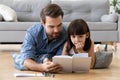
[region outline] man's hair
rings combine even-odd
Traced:
[[[53,18],[56,18],[61,15],[62,19],[63,18],[64,13],[61,8],[61,7],[56,4],[49,4],[44,8],[43,8],[40,14],[41,21],[42,20],[45,24],[46,18],[46,16],[49,16]]]

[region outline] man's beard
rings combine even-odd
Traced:
[[[49,38],[50,40],[55,39],[60,37],[61,33],[61,32],[57,33],[53,33],[52,35],[49,35]]]

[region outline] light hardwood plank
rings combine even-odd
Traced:
[[[118,44],[118,49],[119,47],[118,51],[116,53],[114,53],[113,59],[111,64],[109,68],[105,69],[91,69],[90,72],[86,73],[63,73],[65,74],[61,73],[62,74],[58,73],[55,76],[55,78],[49,77],[17,77],[17,78],[12,75],[15,73],[38,73],[40,72],[28,71],[20,71],[15,69],[14,66],[13,61],[11,57],[11,52],[9,51],[0,51],[0,63],[1,61],[0,66],[0,80],[119,80],[120,78],[119,73],[120,75],[120,53],[118,52],[119,50],[120,52],[120,44]]]

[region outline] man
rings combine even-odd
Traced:
[[[17,57],[15,58],[14,59],[15,64],[16,68],[21,69],[28,69],[36,71],[54,72],[57,72],[61,70],[61,66],[58,64],[52,62],[51,60],[54,55],[60,55],[62,52],[63,46],[66,39],[66,32],[63,26],[62,27],[62,22],[63,14],[64,14],[62,10],[58,5],[54,4],[50,4],[43,8],[40,15],[41,19],[41,23],[37,24],[33,26],[29,29],[27,31],[22,47],[20,54],[20,60],[18,60],[19,62],[16,61]]]

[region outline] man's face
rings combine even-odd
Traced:
[[[60,16],[56,17],[58,18],[54,18],[47,16],[46,17],[45,25],[44,23],[43,25],[47,34],[49,40],[51,40],[59,37],[62,31],[62,17]]]

